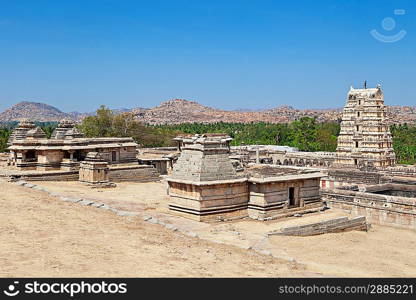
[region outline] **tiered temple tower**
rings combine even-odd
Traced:
[[[205,134],[192,137],[179,137],[174,139],[180,143],[181,150],[181,154],[177,162],[174,166],[172,174],[167,180],[169,188],[169,194],[170,198],[169,209],[180,215],[200,221],[206,221],[220,218],[239,217],[247,217],[248,191],[247,179],[243,176],[237,174],[232,165],[229,155],[229,144],[232,139],[228,136],[212,134]]]
[[[386,111],[386,107],[384,104],[384,96],[380,84],[375,88],[366,88],[366,83],[363,89],[355,89],[351,86],[348,96],[346,106],[344,107],[340,133],[338,139],[336,165],[353,166],[369,166],[380,167],[391,166],[395,164],[395,156],[392,144],[392,138],[387,120]]]
[[[51,139],[68,139],[81,138],[85,136],[80,132],[78,130],[75,126],[75,124],[72,120],[68,119],[64,119],[62,120],[61,120],[56,129],[52,132]]]
[[[22,140],[26,139],[27,133],[32,130],[36,129],[36,127],[34,123],[28,119],[22,119],[19,124],[12,132],[8,140],[8,146],[12,145],[13,141],[18,140]]]

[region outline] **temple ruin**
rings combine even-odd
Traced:
[[[172,174],[167,180],[169,187],[170,202],[169,205],[170,210],[182,215],[201,221],[209,220],[218,216],[223,218],[247,215],[248,188],[244,177],[237,174],[233,167],[229,158],[229,144],[231,138],[224,136],[195,135],[193,138],[177,138],[176,140],[180,141],[182,153],[174,167]]]
[[[21,170],[37,170],[41,171],[54,170],[62,170],[67,171],[74,170],[78,170],[80,161],[83,161],[89,152],[98,152],[105,161],[111,164],[137,162],[136,153],[137,145],[132,138],[118,138],[114,137],[96,138],[85,138],[83,134],[78,131],[73,121],[69,120],[62,120],[52,134],[49,140],[40,127],[36,127],[33,122],[24,119],[13,132],[9,140],[9,147],[10,155],[9,164],[16,167]]]
[[[140,182],[157,181],[166,177],[169,199],[168,209],[173,213],[199,221],[215,221],[249,217],[258,220],[269,220],[320,211],[323,207],[342,208],[354,214],[364,215],[376,223],[412,228],[416,228],[415,176],[416,170],[414,166],[395,165],[395,156],[392,146],[392,138],[389,130],[381,87],[350,90],[342,118],[337,152],[304,152],[288,146],[258,145],[230,146],[231,138],[225,134],[216,133],[191,135],[185,134],[174,139],[178,147],[172,147],[137,149],[138,145],[130,138],[85,138],[71,120],[62,120],[49,139],[43,131],[29,120],[23,120],[13,132],[9,140],[10,157],[8,162],[19,171],[6,175],[11,178],[37,180],[78,180],[95,185],[109,182]]]
[[[320,210],[323,206],[319,193],[319,182],[323,174],[312,170],[302,170],[256,165],[247,168],[242,172],[236,172],[232,164],[229,144],[232,138],[224,135],[206,134],[189,137],[179,137],[175,140],[180,141],[181,154],[174,168],[171,176],[167,178],[170,200],[169,207],[171,211],[199,221],[206,221],[221,220],[248,216],[254,219],[263,220],[293,215],[300,212],[308,212]]]
[[[109,169],[108,164],[102,157],[98,152],[89,152],[86,157],[84,161],[80,163],[79,176],[79,181],[81,182],[93,184],[104,184],[109,183]]]

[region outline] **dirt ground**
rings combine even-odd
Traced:
[[[379,276],[416,277],[416,232],[377,225],[368,232],[350,232],[307,237],[289,237],[275,236],[264,239],[266,233],[283,227],[314,222],[335,217],[349,215],[341,211],[331,210],[298,218],[267,222],[247,220],[209,224],[197,222],[169,214],[167,208],[166,187],[164,183],[122,183],[113,189],[93,189],[76,182],[36,182],[34,183],[60,195],[100,201],[119,209],[144,212],[176,226],[197,233],[200,238],[193,238],[169,230],[158,224],[150,224],[137,217],[120,217],[109,211],[61,201],[47,193],[0,181],[1,186],[0,201],[0,276],[93,277],[232,277],[249,276],[262,277],[359,276],[368,277]],[[276,258],[243,249],[249,246],[273,252]]]
[[[137,218],[120,217],[111,212],[60,201],[44,192],[29,189],[0,181],[1,188],[0,201],[0,277],[187,277],[284,276],[309,276],[308,272],[298,265],[229,246],[203,241],[170,231],[157,224],[149,224]]]

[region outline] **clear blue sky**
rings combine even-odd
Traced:
[[[416,1],[358,0],[227,1],[207,0],[135,1],[97,0],[37,1],[0,0],[0,111],[20,101],[37,101],[53,105],[64,111],[94,111],[101,103],[113,108],[128,107],[150,107],[172,98],[181,98],[224,109],[245,108],[258,109],[288,104],[300,108],[343,107],[350,83],[360,87],[366,78],[371,87],[380,82],[385,92],[386,103],[392,105],[416,105],[416,64],[415,57]],[[394,43],[384,43],[374,38],[369,32],[374,28],[381,34],[392,36],[403,30],[408,33],[403,39]],[[405,14],[394,15],[394,9],[405,9]],[[389,17],[396,21],[394,29],[391,22],[381,23]]]

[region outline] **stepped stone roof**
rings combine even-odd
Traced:
[[[58,125],[56,129],[52,132],[51,139],[69,139],[82,138],[84,135],[75,127],[75,123],[72,120],[68,119],[63,119]]]
[[[85,158],[85,161],[92,161],[99,162],[104,161],[103,157],[102,156],[99,152],[88,152],[88,153]]]
[[[14,141],[27,139],[26,138],[28,132],[36,127],[34,123],[28,119],[22,119],[19,124],[13,131],[10,136],[8,140],[8,145],[11,145]]]
[[[31,120],[27,119],[22,119],[19,123],[19,128],[35,128],[35,125]]]
[[[174,167],[171,179],[194,181],[198,182],[207,181],[230,180],[240,178],[236,173],[229,157],[229,143],[232,139],[226,135],[223,134],[219,135],[196,135],[187,138],[179,137],[176,140],[183,142],[182,152],[177,162]]]
[[[47,137],[45,133],[40,127],[37,127],[28,131],[27,132],[26,137],[29,137],[35,139],[46,139]]]

